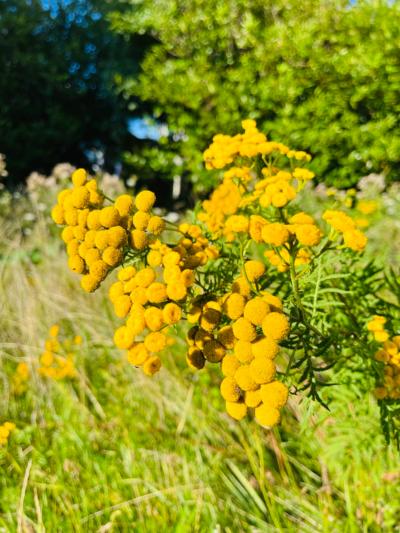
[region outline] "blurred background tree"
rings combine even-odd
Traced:
[[[222,0],[215,2],[207,0],[132,0],[119,3],[126,9],[115,11],[111,17],[113,28],[121,35],[149,35],[155,43],[146,50],[139,77],[128,76],[119,78],[120,88],[124,94],[148,105],[151,117],[168,128],[168,135],[138,151],[126,154],[125,161],[141,173],[163,170],[170,177],[181,175],[184,168],[199,191],[206,189],[211,178],[203,170],[201,153],[216,132],[235,133],[242,118],[254,118],[271,139],[280,140],[294,147],[311,152],[315,158],[312,165],[320,179],[340,187],[352,186],[363,175],[373,172],[382,172],[391,180],[397,179],[400,166],[400,52],[400,3],[370,0],[353,2],[346,0]]]
[[[122,97],[115,89],[114,78],[116,74],[134,75],[146,45],[147,37],[135,35],[120,36],[110,31],[107,17],[111,4],[105,0],[0,0],[0,152],[6,154],[10,185],[15,185],[34,170],[46,173],[58,162],[67,161],[73,164],[90,166],[97,158],[111,171],[120,158],[121,150],[131,147],[134,139],[128,132],[128,118],[131,113],[129,100]]]

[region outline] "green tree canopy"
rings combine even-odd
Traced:
[[[400,52],[400,2],[329,0],[219,0],[131,0],[125,13],[113,13],[114,29],[123,34],[146,34],[157,40],[146,52],[138,79],[125,78],[121,85],[126,94],[149,104],[154,118],[167,123],[172,143],[161,143],[142,152],[128,155],[127,160],[138,167],[157,169],[168,162],[170,177],[186,167],[199,188],[208,186],[200,155],[216,132],[236,133],[242,118],[254,118],[270,138],[310,152],[314,157],[312,165],[320,179],[339,186],[350,186],[366,173],[383,171],[391,179],[397,179],[400,166]],[[176,154],[184,159],[183,167],[176,168],[175,163],[180,161]]]
[[[106,17],[110,4],[105,0],[57,0],[49,5],[39,0],[0,0],[0,152],[6,154],[10,180],[17,181],[22,179],[33,170],[47,171],[59,161],[68,161],[75,164],[88,164],[87,152],[93,148],[104,151],[106,162],[111,166],[127,143],[127,102],[115,93],[114,78],[116,73],[133,74],[143,50],[141,38],[125,38],[110,32]]]

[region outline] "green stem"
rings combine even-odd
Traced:
[[[290,277],[294,295],[295,302],[298,309],[300,313],[301,319],[304,325],[310,329],[316,334],[321,337],[323,337],[323,334],[309,322],[308,318],[301,299],[298,281],[296,274],[295,265],[295,256],[293,247],[289,254],[290,262],[289,269],[290,273]]]

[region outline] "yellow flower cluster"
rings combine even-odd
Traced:
[[[97,183],[95,179],[88,180],[87,174],[84,169],[77,169],[72,176],[73,189],[63,189],[58,196],[58,203],[52,210],[52,218],[57,224],[65,225],[61,235],[66,247],[69,258],[68,265],[71,270],[78,274],[82,274],[81,285],[85,291],[92,292],[97,289],[110,270],[122,262],[123,258],[123,251],[128,239],[128,231],[131,227],[132,221],[129,215],[133,205],[133,199],[128,195],[122,195],[115,201],[115,205],[104,206],[104,196],[97,188]]]
[[[266,177],[258,182],[255,187],[254,197],[258,197],[260,206],[266,208],[272,205],[277,208],[281,208],[285,206],[296,197],[296,190],[291,183],[294,176],[289,172],[282,171],[278,170],[277,172],[271,174],[271,169],[267,168],[262,169],[262,174]]]
[[[14,430],[15,430],[16,426],[14,423],[10,422],[6,422],[1,425],[0,426],[0,446],[3,445],[7,444],[9,437],[10,433]]]
[[[226,179],[213,191],[209,199],[202,202],[203,211],[198,214],[198,219],[206,224],[207,228],[212,234],[217,236],[228,233],[225,227],[225,218],[236,213],[241,205],[242,197],[245,191],[244,187],[240,184],[236,184],[230,179]]]
[[[167,284],[157,280],[157,271],[149,266],[138,270],[132,265],[119,270],[118,281],[111,285],[109,292],[109,296],[114,306],[115,313],[118,317],[126,319],[125,324],[116,330],[114,336],[114,343],[119,349],[128,350],[128,361],[133,365],[142,367],[146,375],[153,375],[161,368],[161,360],[158,354],[167,346],[167,335],[161,330],[170,325],[177,323],[181,317],[181,308],[175,303],[170,301],[167,292]],[[187,287],[182,284],[184,295],[186,295]]]
[[[27,388],[27,382],[29,378],[29,367],[25,362],[21,362],[18,364],[12,379],[12,383],[14,394],[19,395],[23,394]]]
[[[300,161],[308,161],[312,158],[304,152],[291,150],[286,146],[280,143],[266,141],[265,135],[258,130],[254,120],[246,120],[242,122],[244,133],[233,136],[215,135],[212,145],[203,153],[207,169],[222,168],[232,163],[236,164],[223,173],[223,181],[213,192],[210,198],[202,203],[203,210],[198,216],[199,220],[203,221],[214,236],[224,236],[229,243],[236,239],[236,233],[245,233],[250,232],[256,235],[260,233],[262,226],[268,221],[262,216],[257,216],[254,212],[264,211],[270,207],[283,208],[296,197],[297,191],[303,187],[305,182],[313,178],[314,174],[309,170],[291,165],[290,171],[282,170],[265,160],[270,156],[282,156]],[[240,157],[253,158],[261,155],[261,163],[267,165],[260,170],[263,178],[259,180],[253,166],[241,165]]]
[[[289,219],[289,224],[285,224],[278,222],[270,223],[266,222],[262,228],[261,233],[261,237],[262,241],[273,246],[277,247],[285,245],[292,238],[293,241],[303,246],[310,247],[318,245],[322,237],[322,233],[315,224],[314,218],[302,212],[300,212]]]
[[[389,336],[388,332],[383,328],[386,322],[386,318],[382,316],[376,315],[367,323],[367,329],[373,334],[376,341],[380,342],[384,342],[388,340]]]
[[[82,342],[81,336],[75,336],[73,340],[69,339],[59,340],[60,326],[56,324],[49,329],[49,336],[45,343],[45,349],[40,357],[40,366],[38,370],[39,374],[45,377],[52,378],[58,380],[65,378],[75,378],[77,374],[74,363],[74,351]]]
[[[320,244],[323,234],[312,217],[304,212],[291,213],[286,210],[287,205],[294,199],[305,183],[314,178],[314,172],[296,165],[296,161],[308,162],[311,158],[306,152],[292,150],[280,143],[268,142],[264,134],[258,130],[254,120],[246,120],[241,123],[245,132],[234,136],[216,135],[204,154],[207,169],[218,169],[230,166],[224,173],[222,183],[214,190],[209,199],[204,201],[198,217],[204,223],[215,238],[223,237],[227,243],[250,237],[254,242],[268,244],[272,249],[265,250],[265,258],[281,272],[288,270],[292,254],[295,267],[307,264],[312,260],[309,248]],[[331,240],[340,236],[344,246],[360,253],[365,247],[368,238],[358,229],[358,222],[340,211],[329,210],[324,213],[323,219],[335,230],[330,233]],[[369,212],[375,206],[360,202],[362,211]],[[279,160],[285,162],[285,158],[289,159],[289,165],[279,168]],[[253,159],[250,166],[248,158]]]
[[[147,266],[139,269],[132,265],[126,267],[119,271],[118,280],[110,287],[109,296],[113,304],[116,315],[121,318],[126,318],[125,324],[117,329],[114,336],[114,342],[119,349],[128,349],[128,360],[136,366],[141,366],[146,375],[153,375],[161,368],[161,360],[158,355],[169,343],[168,337],[161,330],[179,322],[182,316],[182,308],[185,307],[189,289],[195,284],[195,269],[206,264],[209,260],[218,257],[218,251],[202,234],[199,226],[183,223],[178,229],[182,236],[175,246],[171,247],[156,240],[151,243],[146,258]]]
[[[110,271],[122,263],[127,251],[128,244],[134,252],[140,252],[149,246],[150,242],[164,230],[165,222],[160,216],[152,215],[151,211],[156,199],[154,193],[146,190],[139,193],[135,200],[131,195],[125,194],[118,196],[112,205],[104,206],[104,196],[97,188],[97,182],[93,179],[88,181],[86,171],[78,168],[72,175],[73,188],[61,191],[58,196],[58,202],[52,211],[52,217],[55,222],[65,226],[61,235],[66,247],[69,258],[68,265],[70,269],[78,274],[82,274],[81,285],[85,291],[92,292],[97,289]]]
[[[400,335],[396,335],[389,340],[385,341],[382,348],[377,351],[375,355],[376,360],[384,363],[384,374],[383,383],[375,389],[375,396],[379,399],[400,399]]]
[[[312,158],[304,152],[291,150],[282,143],[268,141],[265,135],[258,130],[255,120],[248,119],[242,121],[243,133],[232,136],[220,134],[214,135],[212,143],[203,154],[204,161],[207,169],[220,169],[232,163],[237,157],[252,158],[259,155],[266,156],[274,153],[284,155],[289,158],[301,161],[308,161]]]
[[[182,269],[194,269],[206,265],[208,261],[218,258],[219,252],[217,248],[204,236],[200,227],[195,224],[181,223],[178,228],[179,232],[183,235],[178,242],[176,246],[172,248],[173,251],[179,254],[181,258],[178,266]]]
[[[322,217],[335,231],[342,235],[344,246],[358,252],[363,251],[367,243],[367,237],[358,229],[354,220],[343,212],[336,210],[326,210]]]
[[[285,338],[289,330],[288,318],[282,312],[282,304],[279,298],[265,291],[258,296],[251,296],[251,289],[248,281],[254,281],[264,274],[264,265],[258,261],[250,261],[245,264],[245,275],[236,279],[232,287],[232,291],[219,298],[213,299],[198,297],[187,316],[189,322],[195,324],[188,332],[187,339],[189,347],[187,357],[188,364],[193,368],[202,369],[207,361],[211,363],[221,363],[221,368],[224,378],[220,387],[221,394],[225,401],[228,414],[239,421],[247,414],[248,409],[255,409],[255,416],[260,425],[272,427],[280,421],[280,408],[285,405],[288,394],[287,386],[275,379],[276,367],[273,361],[279,350],[279,342]]]
[[[133,250],[137,251],[141,251],[147,248],[153,240],[163,232],[165,228],[165,221],[157,215],[152,215],[151,210],[156,200],[156,196],[152,191],[144,190],[139,193],[136,197],[134,204],[137,210],[132,218],[133,228],[130,232],[130,244]],[[130,197],[133,203],[133,198],[128,195],[123,195]]]

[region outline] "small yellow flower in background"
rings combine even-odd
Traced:
[[[361,200],[356,204],[356,209],[360,212],[365,215],[369,215],[375,212],[378,208],[378,202],[374,200]]]
[[[383,341],[377,340],[383,342],[383,346],[375,354],[375,360],[383,364],[384,377],[374,391],[375,397],[379,400],[389,399],[390,400],[396,400],[400,399],[400,335],[395,335],[390,339],[389,334],[382,329],[384,322],[382,322],[383,317],[376,316],[367,325],[368,329],[373,332],[375,336],[380,333],[385,333],[388,337]]]
[[[354,221],[357,227],[364,229],[368,227],[370,225],[370,221],[366,218],[362,217],[358,217],[354,219]]]
[[[109,206],[103,208],[100,212],[99,216],[99,220],[101,224],[104,228],[111,228],[115,226],[118,226],[121,220],[121,216],[118,210],[113,206]]]
[[[147,247],[148,243],[148,237],[144,230],[135,229],[130,232],[130,242],[133,248],[137,250],[143,250]]]
[[[149,213],[142,211],[137,211],[133,216],[132,220],[134,225],[137,230],[141,230],[143,231],[147,229],[151,216]]]
[[[244,401],[247,407],[252,408],[256,408],[261,402],[260,388],[255,390],[245,392]]]
[[[16,425],[14,423],[10,422],[6,422],[1,425],[0,426],[0,446],[7,444],[10,434],[16,429]]]
[[[360,252],[364,249],[367,243],[367,238],[360,230],[355,229],[350,231],[344,232],[343,235],[344,244],[351,249],[355,251]]]
[[[296,179],[301,180],[308,181],[314,178],[315,174],[307,169],[303,168],[295,168],[293,172],[293,177]]]
[[[252,361],[249,366],[250,374],[251,376],[257,384],[262,384],[269,383],[275,377],[276,367],[273,361],[269,358],[261,356],[256,356]]]
[[[165,222],[161,217],[157,216],[152,216],[149,221],[148,224],[147,228],[149,232],[155,235],[160,235],[165,228]]]
[[[220,385],[220,389],[221,395],[226,401],[235,402],[240,399],[241,390],[238,385],[238,384],[234,378],[228,376],[223,379]]]
[[[234,378],[237,384],[241,391],[250,391],[257,390],[258,386],[257,382],[255,381],[251,372],[250,365],[241,365],[235,372]]]
[[[56,325],[51,326],[49,330],[49,336],[57,338],[60,330],[60,326],[58,324],[54,324]]]
[[[163,333],[159,332],[151,332],[146,336],[144,340],[144,344],[148,351],[151,352],[157,353],[163,350],[166,346],[167,341],[166,337]]]
[[[376,315],[368,322],[367,327],[368,330],[373,333],[375,340],[379,342],[384,342],[388,340],[389,336],[388,332],[384,328],[386,322],[386,318],[382,316]]]
[[[230,231],[234,233],[247,232],[249,227],[249,221],[245,216],[241,215],[230,215],[232,216],[228,217],[225,223],[225,230],[229,232]]]
[[[288,388],[282,382],[278,381],[273,381],[262,385],[260,389],[260,396],[262,401],[270,406],[278,409],[283,407],[286,403],[288,398]]]
[[[326,210],[322,217],[333,229],[342,234],[344,245],[345,246],[357,252],[362,252],[367,244],[367,238],[361,231],[357,229],[356,223],[353,219],[343,212],[336,210]]]
[[[249,300],[244,307],[243,316],[248,320],[255,326],[260,326],[263,320],[267,314],[270,310],[268,303],[261,297],[256,297]]]
[[[300,244],[307,246],[315,246],[319,244],[322,237],[322,233],[315,225],[311,224],[296,224],[293,230],[296,237]]]
[[[243,317],[241,317],[233,323],[232,327],[234,335],[236,339],[251,342],[256,338],[256,331],[254,325],[250,321]]]
[[[72,182],[75,187],[79,187],[84,185],[86,183],[87,179],[87,174],[85,170],[81,168],[75,170],[72,175],[71,178]]]
[[[233,378],[237,369],[241,366],[241,364],[239,360],[235,355],[229,354],[223,358],[223,359],[221,363],[221,370],[222,374],[226,377],[231,377]],[[235,384],[236,386],[236,381]],[[222,382],[221,385],[222,387]]]
[[[145,374],[151,376],[158,372],[161,367],[161,359],[157,356],[152,356],[147,359],[143,365],[143,370]]]
[[[71,338],[67,337],[60,339],[59,337],[61,329],[59,324],[55,324],[49,328],[49,337],[45,342],[45,349],[42,353],[39,360],[40,364],[37,372],[44,377],[60,380],[66,378],[76,378],[77,373],[74,362],[76,351],[83,341],[82,336],[76,335]]]
[[[263,320],[262,325],[262,329],[265,336],[278,341],[278,342],[286,337],[289,331],[289,321],[286,315],[277,312],[273,312],[268,314]]]
[[[20,395],[24,393],[27,389],[27,382],[30,376],[30,372],[27,363],[23,362],[20,362],[17,367],[13,376],[12,377],[12,385],[13,391],[16,395]]]

